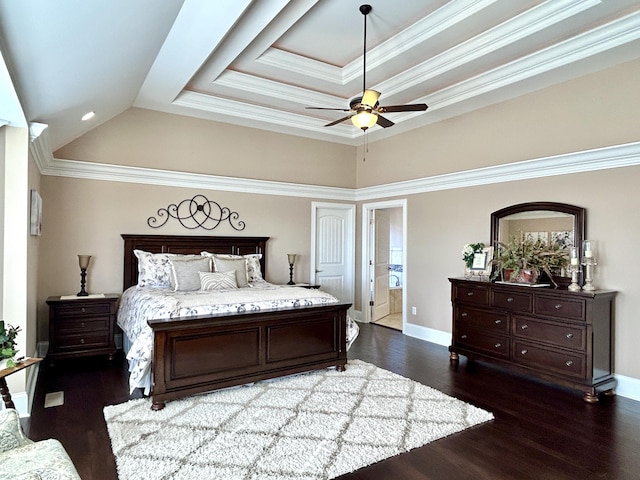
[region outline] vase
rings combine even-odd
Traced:
[[[513,276],[513,270],[506,269],[502,271],[504,280],[510,282],[514,283],[529,284],[533,284],[537,283],[539,275],[538,271],[534,270],[527,269],[523,269],[519,270],[517,274]]]

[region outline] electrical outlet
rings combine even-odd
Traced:
[[[417,309],[414,305],[412,308],[412,315],[416,315],[417,313]]]

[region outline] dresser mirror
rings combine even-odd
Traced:
[[[578,248],[578,258],[582,258],[582,242],[585,237],[585,208],[562,203],[550,202],[530,202],[509,206],[491,213],[491,230],[490,234],[491,244],[495,246],[497,242],[506,243],[513,237],[520,238],[541,239],[549,243],[559,243],[566,248],[573,246]]]

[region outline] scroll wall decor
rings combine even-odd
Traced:
[[[203,195],[199,194],[190,199],[186,199],[176,204],[171,204],[167,207],[158,209],[157,216],[152,216],[147,219],[148,225],[153,228],[159,228],[163,226],[172,218],[178,220],[182,226],[188,229],[202,228],[206,230],[213,230],[219,226],[222,222],[228,221],[231,227],[238,231],[244,230],[245,226],[244,221],[239,220],[239,213],[231,211],[228,207],[223,207],[215,201],[210,200]]]

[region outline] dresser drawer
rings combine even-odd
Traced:
[[[509,334],[509,316],[505,313],[482,310],[471,308],[463,305],[455,308],[455,315],[456,323],[463,328],[472,328],[484,330],[494,333],[500,333]]]
[[[566,319],[583,320],[585,319],[585,301],[580,299],[569,299],[552,297],[538,296],[534,300],[534,310],[536,314],[546,316]]]
[[[586,349],[586,327],[569,324],[559,324],[550,322],[546,322],[530,318],[513,316],[513,335],[518,337],[541,341],[563,347],[578,350],[582,352]]]
[[[455,290],[455,298],[457,302],[477,306],[489,306],[489,290],[486,286],[472,285],[468,285],[456,285]]]
[[[508,337],[504,337],[499,335],[491,335],[478,332],[474,330],[468,330],[464,328],[456,329],[456,336],[455,341],[458,345],[467,347],[480,353],[487,353],[493,356],[507,358],[509,357],[509,342]]]
[[[586,378],[586,360],[584,355],[559,351],[545,348],[525,342],[513,340],[513,361],[521,365],[542,369],[552,373],[559,374],[582,379]]]
[[[527,313],[532,312],[533,300],[532,294],[523,292],[524,293],[507,292],[495,290],[492,293],[491,305],[498,308]]]
[[[111,312],[111,302],[105,302],[79,303],[73,304],[78,301],[72,301],[68,303],[55,306],[56,316],[59,319],[73,318],[81,316],[104,315],[109,315]]]
[[[100,331],[109,332],[111,316],[104,316],[102,317],[95,317],[68,319],[62,319],[56,323],[56,331],[61,335],[76,334],[80,334],[85,332]]]

